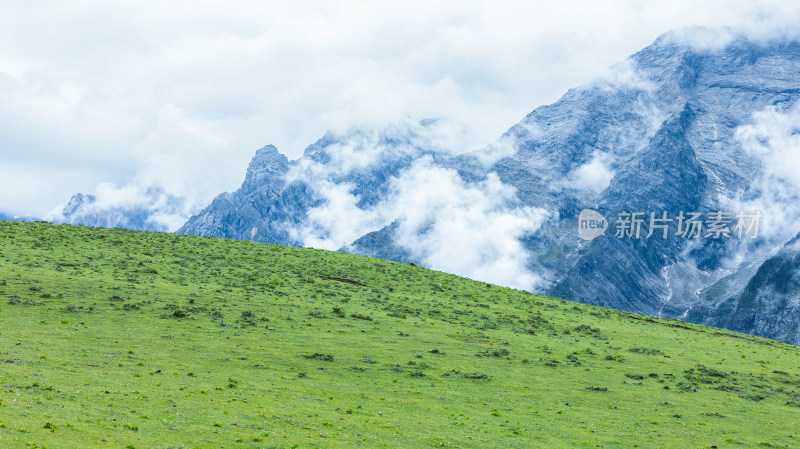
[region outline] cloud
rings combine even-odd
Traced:
[[[380,129],[360,127],[343,132],[335,132],[327,133],[322,140],[324,146],[320,154],[324,154],[322,161],[314,156],[314,151],[302,158],[297,160],[287,175],[287,182],[298,180],[309,182],[319,179],[333,179],[360,170],[368,169],[375,164],[391,159],[419,156],[423,148],[427,151],[448,152],[448,148],[441,146],[438,141],[444,131],[437,131],[441,122],[417,122],[406,119],[388,125]],[[447,127],[446,132],[453,128]]]
[[[343,131],[355,125],[378,128],[409,116],[415,120],[437,116],[457,124],[470,138],[457,137],[464,151],[482,147],[538,105],[550,103],[568,89],[607,73],[607,67],[651,42],[662,31],[691,24],[740,26],[753,36],[792,32],[790,17],[798,17],[799,6],[779,1],[643,2],[624,0],[584,2],[463,1],[454,9],[450,3],[413,1],[403,3],[344,1],[332,4],[280,1],[181,2],[68,0],[64,1],[6,2],[0,7],[0,26],[6,38],[0,44],[0,137],[4,145],[0,165],[26,176],[23,185],[0,178],[0,191],[14,191],[13,195],[0,196],[0,210],[40,216],[78,191],[91,193],[101,182],[122,185],[136,179],[158,176],[157,185],[170,185],[176,176],[184,184],[170,193],[192,195],[187,201],[197,205],[209,200],[208,190],[234,190],[241,180],[241,172],[254,150],[272,142],[292,159],[327,130]],[[167,171],[152,168],[159,156],[172,163]]]
[[[767,45],[773,41],[794,40],[800,38],[800,31],[797,27],[798,23],[798,7],[794,5],[777,5],[773,3],[752,9],[754,20],[741,22],[732,27],[732,22],[724,26],[713,27],[703,26],[682,27],[670,30],[661,37],[664,42],[672,42],[682,45],[689,45],[698,53],[716,52],[723,49],[735,40],[743,38],[762,45]]]
[[[462,134],[452,124],[445,121],[427,121],[417,122],[407,119],[392,124],[380,130],[370,129],[357,129],[342,133],[327,133],[323,147],[319,148],[293,163],[285,179],[287,185],[298,182],[303,183],[314,198],[320,201],[322,205],[309,209],[306,222],[291,228],[291,235],[304,245],[324,249],[337,250],[370,232],[378,230],[390,223],[398,213],[391,206],[392,199],[383,199],[387,204],[362,209],[359,205],[362,199],[360,195],[353,192],[356,187],[348,178],[357,177],[367,182],[373,176],[372,169],[378,168],[380,172],[402,166],[424,154],[453,155],[451,149],[461,147],[458,143]]]
[[[569,186],[582,190],[587,190],[595,194],[598,194],[606,189],[615,175],[616,171],[611,168],[611,158],[608,154],[595,151],[590,161],[576,168],[569,174],[567,182]]]
[[[722,202],[738,211],[760,211],[764,214],[759,233],[759,239],[767,242],[768,248],[774,248],[783,244],[800,232],[800,179],[797,175],[800,171],[800,104],[785,110],[772,106],[753,114],[752,123],[739,127],[735,135],[745,152],[756,160],[762,170],[752,178],[748,191],[740,192],[733,198],[724,198]]]
[[[657,91],[658,85],[641,73],[634,65],[632,59],[627,59],[611,66],[610,71],[606,77],[595,80],[594,85],[607,92],[613,93],[621,89],[638,90],[651,94]]]
[[[352,193],[353,183],[336,183],[326,180],[321,180],[311,185],[314,192],[323,201],[322,205],[309,210],[305,222],[300,224],[296,227],[290,228],[290,236],[302,242],[303,246],[331,250],[337,250],[351,243],[361,236],[379,229],[385,225],[386,219],[381,210],[371,209],[364,210],[358,207],[360,198]]]
[[[736,32],[728,26],[719,28],[697,27],[679,28],[668,32],[661,38],[665,42],[671,42],[683,45],[690,45],[695,51],[703,53],[719,51],[727,46],[738,37]]]
[[[513,135],[505,134],[494,142],[479,150],[471,152],[470,155],[476,158],[482,164],[486,167],[490,167],[497,162],[506,157],[513,156],[519,149],[517,140]],[[525,123],[520,125],[528,130],[527,138],[536,138],[544,134],[538,129],[534,129],[535,124],[529,124]]]
[[[308,210],[306,221],[293,229],[293,236],[306,246],[335,250],[349,245],[365,234],[379,230],[394,222],[398,224],[394,242],[428,267],[484,281],[530,290],[541,284],[541,279],[527,269],[529,255],[518,239],[537,230],[548,213],[540,209],[517,206],[514,188],[503,184],[493,172],[484,181],[470,184],[463,181],[456,171],[439,166],[433,159],[453,155],[442,147],[437,147],[442,130],[437,123],[416,124],[405,122],[389,128],[388,134],[394,138],[390,144],[386,143],[387,132],[362,132],[341,136],[324,148],[324,164],[310,159],[298,161],[287,176],[287,183],[302,182],[321,204]],[[368,187],[386,191],[377,203],[363,205],[354,183],[345,181],[353,177],[372,176],[367,169],[379,163],[381,170],[401,163],[402,168],[383,185]]]
[[[231,137],[215,128],[215,123],[199,118],[187,116],[185,112],[175,105],[167,104],[160,108],[153,127],[131,151],[135,158],[129,163],[133,166],[132,175],[118,182],[101,182],[85,192],[94,196],[96,200],[78,212],[79,216],[101,214],[103,210],[115,211],[114,217],[123,219],[123,209],[129,209],[138,214],[144,211],[152,215],[150,222],[152,229],[173,232],[184,224],[192,214],[208,204],[213,197],[223,191],[227,186],[217,181],[219,172],[227,172],[240,176],[247,161],[237,160],[234,164],[223,155]],[[59,205],[42,216],[55,221],[63,221],[62,210],[64,206]],[[112,220],[108,225],[115,226]]]
[[[527,269],[529,255],[520,242],[521,237],[538,229],[547,214],[544,210],[528,207],[513,207],[514,189],[502,183],[495,174],[490,174],[486,181],[471,185],[465,184],[455,171],[434,166],[430,157],[426,156],[417,161],[394,182],[392,203],[398,213],[398,230],[395,243],[407,250],[430,268],[464,276],[474,279],[522,289],[533,290],[543,281]]]

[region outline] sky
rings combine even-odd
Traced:
[[[520,1],[396,2],[360,1],[315,2],[303,1],[72,1],[5,1],[0,4],[0,214],[45,217],[62,207],[74,193],[103,193],[124,202],[153,187],[185,200],[188,212],[196,212],[220,192],[236,190],[243,179],[248,162],[257,149],[271,143],[293,160],[328,130],[342,131],[355,127],[381,127],[403,119],[442,118],[457,127],[464,152],[486,145],[536,107],[556,100],[569,89],[609,74],[609,68],[671,29],[689,26],[729,26],[768,31],[800,18],[800,6],[783,1],[641,1],[633,0],[540,2]]]

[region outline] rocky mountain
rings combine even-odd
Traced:
[[[701,306],[691,310],[690,320],[715,326],[766,336],[797,344],[800,340],[800,329],[797,324],[800,313],[800,233],[773,256],[759,264],[753,264],[747,269],[735,272],[706,288],[701,295],[704,301]],[[716,305],[716,310],[708,311],[706,304]]]
[[[257,151],[248,168],[244,182],[237,191],[220,195],[205,209],[190,219],[178,232],[293,245],[310,245],[337,250],[376,228],[378,223],[390,222],[397,216],[388,210],[387,199],[393,196],[399,179],[414,165],[425,161],[438,168],[452,156],[432,140],[436,121],[424,121],[419,123],[400,123],[379,131],[354,131],[341,135],[328,134],[306,149],[302,158],[291,162],[271,145]]]
[[[210,205],[190,219],[178,232],[339,250],[413,263],[478,279],[615,308],[715,325],[800,344],[797,283],[800,204],[800,43],[785,39],[752,39],[728,30],[688,29],[668,33],[614,68],[612,76],[571,90],[555,103],[535,109],[486,148],[466,153],[449,135],[448,126],[434,120],[399,123],[382,130],[356,130],[341,134],[329,133],[306,149],[304,156],[291,162],[270,145],[259,150],[251,162],[240,190],[219,195]],[[604,218],[605,233],[589,241],[579,237],[581,211],[591,208]],[[138,218],[127,223],[147,224]]]

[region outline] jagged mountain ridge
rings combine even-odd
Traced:
[[[682,211],[729,211],[763,206],[773,212],[798,193],[791,180],[776,178],[767,158],[777,146],[761,151],[759,132],[773,132],[769,119],[793,116],[800,93],[800,44],[791,40],[753,41],[726,30],[693,30],[667,33],[617,67],[614,76],[569,91],[555,103],[537,108],[485,149],[460,155],[439,140],[436,121],[396,124],[383,130],[328,134],[308,148],[301,159],[290,161],[270,145],[256,152],[240,190],[219,195],[210,205],[190,219],[178,232],[284,244],[321,247],[408,262],[589,303],[720,326],[800,344],[800,323],[788,273],[796,269],[793,245],[781,249],[800,229],[789,220],[800,212],[788,206],[759,239],[686,239],[671,233],[667,239],[616,239],[613,232],[587,243],[578,237],[576,219],[582,208],[596,209],[611,220],[623,211],[667,212],[673,217]],[[768,276],[770,266],[782,266],[781,277]],[[767,201],[787,181],[777,203]],[[772,291],[769,302],[758,292]]]
[[[731,303],[746,299],[712,298],[697,292],[744,269],[743,282],[750,284],[750,274],[760,261],[731,268],[728,260],[741,250],[742,242],[705,239],[694,243],[673,235],[667,239],[643,241],[603,238],[587,243],[577,238],[575,220],[579,211],[590,206],[611,217],[625,210],[658,211],[715,211],[730,206],[719,198],[735,198],[749,191],[753,173],[759,173],[759,161],[747,152],[737,138],[737,129],[751,122],[753,113],[771,107],[789,111],[797,100],[797,74],[784,69],[800,62],[797,42],[759,44],[737,37],[719,50],[698,49],[667,34],[626,61],[619,79],[604,80],[570,91],[555,104],[537,108],[490,147],[510,146],[513,150],[486,165],[484,158],[496,150],[439,158],[440,167],[455,170],[466,183],[482,183],[490,173],[516,191],[511,206],[532,206],[550,213],[538,229],[520,237],[530,256],[525,266],[538,276],[537,288],[552,295],[649,314],[689,319],[798,342],[787,329],[799,327],[796,316],[782,320],[782,331],[762,324],[771,315],[759,313],[747,323],[724,317],[730,315]],[[400,220],[395,219],[343,246],[346,251],[425,264],[425,258],[399,243]],[[352,183],[354,194],[361,195],[387,182],[364,182],[387,165],[374,164],[370,170],[338,181]],[[336,140],[330,136],[314,145],[312,153],[322,162]],[[295,224],[304,222],[303,215],[321,204],[308,202],[291,212]],[[194,217],[180,232],[205,233]],[[254,238],[243,232],[222,234],[234,238]],[[293,244],[304,242],[285,238],[268,241]],[[288,183],[285,191],[298,192],[298,186]],[[203,211],[198,217],[214,215],[214,208]],[[406,160],[399,167],[406,170],[414,161]],[[757,258],[766,259],[766,246]],[[398,165],[392,165],[391,173],[398,174]]]

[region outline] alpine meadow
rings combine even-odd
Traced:
[[[566,301],[465,279],[407,264],[336,252],[187,235],[4,221],[0,223],[0,440],[6,448],[124,448],[549,447],[791,448],[800,445],[800,350],[795,346],[735,332]]]
[[[491,0],[376,2],[102,0],[0,1],[0,362],[0,449],[635,449],[800,449],[800,3],[781,0],[560,1]]]

